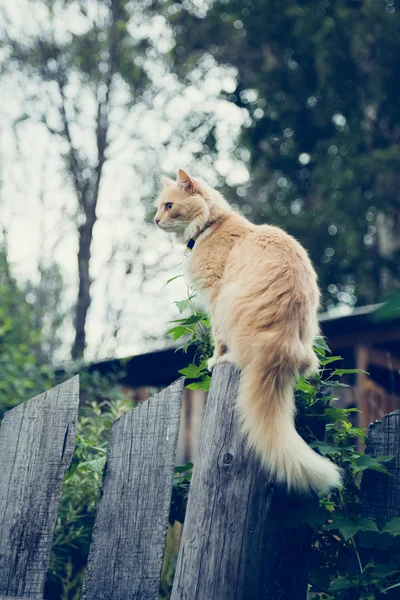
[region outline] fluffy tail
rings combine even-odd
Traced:
[[[285,369],[276,366],[267,372],[265,364],[255,364],[251,362],[242,371],[241,384],[238,399],[238,408],[243,431],[247,438],[249,444],[261,458],[263,465],[276,481],[286,484],[288,489],[307,494],[312,490],[319,493],[341,485],[340,469],[332,462],[313,451],[297,432],[294,425],[294,415],[295,411],[293,391],[294,376]]]

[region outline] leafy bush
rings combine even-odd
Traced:
[[[393,457],[388,456],[374,457],[364,454],[360,449],[365,443],[366,435],[364,430],[353,425],[350,419],[358,409],[335,408],[335,391],[341,387],[348,387],[340,378],[359,372],[359,370],[336,368],[342,357],[332,356],[323,338],[317,338],[314,348],[320,359],[321,370],[308,380],[299,379],[295,392],[297,411],[296,426],[303,438],[318,452],[340,466],[343,472],[343,487],[319,498],[317,507],[311,500],[304,514],[295,514],[290,523],[282,526],[296,527],[302,524],[312,527],[312,557],[309,577],[310,587],[310,598],[329,600],[371,600],[400,587],[400,517],[390,520],[377,522],[374,518],[363,516],[360,494],[361,477],[365,470],[370,469],[389,475],[386,465]],[[212,344],[207,326],[209,322],[208,317],[194,308],[194,293],[189,289],[189,300],[175,303],[180,313],[188,312],[188,316],[181,316],[169,332],[175,339],[185,339],[184,349],[194,344],[198,349],[192,363],[179,372],[192,380],[188,388],[209,390],[210,380],[206,365],[212,351]]]
[[[6,254],[4,250],[0,248],[0,370],[1,374],[0,385],[0,420],[6,411],[51,387],[53,373],[52,369],[40,363],[35,352],[41,341],[41,331],[36,325],[35,313],[30,305],[26,302],[24,294],[11,274]]]
[[[208,315],[197,310],[193,302],[195,294],[191,287],[187,284],[187,298],[183,300],[175,302],[181,317],[172,321],[175,325],[167,331],[166,335],[171,335],[174,341],[184,338],[185,342],[181,347],[185,352],[191,347],[195,347],[195,353],[193,362],[183,369],[179,371],[187,379],[194,380],[185,386],[190,389],[203,389],[208,392],[211,381],[211,377],[207,367],[207,362],[213,352],[214,344],[210,330],[210,321]]]
[[[341,369],[334,366],[341,357],[331,356],[323,339],[317,339],[315,349],[320,358],[321,370],[309,381],[299,380],[296,391],[296,402],[298,409],[298,429],[314,449],[340,466],[343,472],[343,487],[320,497],[318,509],[303,520],[313,529],[312,559],[309,579],[312,591],[311,598],[323,598],[327,600],[371,600],[400,583],[399,559],[400,539],[399,517],[385,523],[363,515],[360,493],[360,485],[363,472],[370,469],[389,475],[386,465],[393,457],[389,456],[372,457],[363,453],[359,448],[365,444],[365,431],[353,425],[349,418],[357,410],[334,407],[336,388],[346,385],[339,380],[344,375],[355,373],[356,370]],[[321,425],[325,427],[325,439],[321,442],[314,433]]]

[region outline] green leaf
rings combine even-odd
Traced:
[[[172,328],[166,332],[166,335],[171,335],[173,336],[173,340],[175,341],[184,336],[187,332],[187,328],[183,326],[177,326]]]
[[[191,362],[188,366],[180,370],[179,369],[179,373],[190,379],[194,379],[198,378],[201,374],[203,370],[202,368],[198,366]]]
[[[200,313],[196,313],[195,315],[191,315],[191,316],[179,319],[175,319],[169,322],[174,323],[179,323],[182,325],[191,325],[197,323],[203,319],[204,315]]]
[[[177,307],[180,314],[182,314],[184,311],[188,306],[192,297],[190,297],[186,299],[181,301],[176,301],[175,304]]]
[[[345,541],[348,541],[350,538],[355,536],[357,532],[362,531],[370,531],[379,532],[379,531],[375,522],[372,518],[362,518],[355,521],[341,517],[334,517],[333,521],[326,525],[325,529],[330,530],[335,529],[339,530]]]
[[[335,530],[335,529],[339,530],[345,541],[347,541],[356,534],[358,530],[356,525],[353,521],[342,518],[334,518],[333,523],[328,523],[325,527],[326,530]]]
[[[350,385],[337,381],[330,380],[326,382],[328,383],[330,388],[336,388],[343,387],[347,388],[351,386]]]
[[[332,356],[330,357],[324,358],[320,360],[320,364],[323,366],[325,366],[333,362],[335,362],[343,359],[339,356]]]
[[[326,353],[331,354],[331,352],[326,342],[325,343],[325,338],[321,336],[317,336],[314,341],[314,350],[319,354],[323,356],[325,356]]]
[[[332,376],[337,375],[337,376],[341,376],[345,374],[356,374],[360,373],[364,374],[369,375],[369,373],[361,369],[335,369],[332,374]]]
[[[178,466],[175,467],[175,473],[183,473],[192,469],[193,469],[194,464],[193,462],[189,462],[184,465]]]
[[[332,406],[325,408],[324,415],[326,416],[330,419],[334,421],[338,421],[342,419],[346,418],[346,414],[343,409],[337,408]]]
[[[186,387],[189,389],[193,390],[202,389],[206,391],[208,391],[210,386],[211,381],[211,377],[207,375],[202,379],[202,380],[188,384]]]
[[[342,578],[344,579],[338,579],[332,583],[331,584],[328,589],[330,590],[328,591],[337,591],[349,588],[353,585],[351,580],[346,578]]]
[[[363,518],[359,519],[356,523],[357,527],[357,530],[360,531],[367,532],[365,531],[374,532],[379,532],[379,530],[375,521],[372,517],[367,517],[369,518]]]
[[[381,456],[374,457],[376,458],[374,459],[380,463],[384,463],[389,462],[394,459],[394,455],[383,455]]]
[[[326,442],[322,442],[316,441],[318,442],[313,442],[309,445],[313,448],[316,448],[323,456],[330,455],[334,456],[337,455],[341,454],[342,450],[341,448],[336,446],[333,444]]]
[[[83,462],[78,465],[78,469],[93,471],[101,475],[103,472],[106,460],[105,456],[99,458]]]
[[[101,447],[97,446],[93,446],[89,445],[87,446],[91,448],[90,449],[99,453],[99,454],[106,455],[107,450],[106,449],[106,448]]]
[[[297,384],[296,388],[297,390],[305,392],[309,394],[314,394],[315,392],[315,387],[313,386],[309,383],[304,380],[300,380]]]
[[[175,276],[167,280],[163,287],[163,288],[167,286],[170,283],[175,280],[179,278],[184,277],[184,275],[182,274]]]
[[[400,517],[395,517],[386,523],[383,529],[382,528],[382,533],[387,533],[395,537],[400,535]]]
[[[373,457],[367,454],[357,456],[359,457],[355,458],[355,462],[359,471],[363,471],[367,469],[374,470],[386,474],[390,475],[390,473],[387,469],[382,463],[388,462],[392,460],[393,456],[387,456]]]
[[[328,419],[331,423],[327,427],[331,426],[335,429],[339,428],[347,431],[351,435],[357,436],[363,434],[363,430],[358,430],[357,428],[353,427],[351,423],[348,419],[348,415],[353,412],[359,412],[358,408],[344,409],[339,408],[332,406],[328,406],[324,411],[324,417]]]
[[[199,313],[196,314],[191,316],[186,319],[184,323],[186,325],[190,325],[195,324],[203,320],[204,316],[203,314]]]

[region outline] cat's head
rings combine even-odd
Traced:
[[[155,205],[158,210],[153,220],[160,228],[168,232],[180,233],[189,238],[198,234],[211,219],[215,219],[222,210],[230,210],[229,206],[219,193],[207,185],[203,180],[191,177],[184,170],[179,169],[176,181],[164,177],[164,186]]]

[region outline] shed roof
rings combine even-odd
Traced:
[[[322,313],[319,317],[322,333],[327,339],[329,346],[336,351],[341,348],[350,348],[358,344],[374,345],[374,346],[400,355],[400,316],[384,321],[376,319],[375,314],[380,305],[376,304],[355,308],[349,314]],[[193,358],[194,352],[192,348],[186,353],[173,346],[166,348],[122,359],[115,358],[91,364],[87,367],[90,372],[97,371],[105,375],[118,371],[123,370],[124,374],[121,381],[124,385],[131,387],[149,386],[160,387],[168,385],[179,376],[178,371],[186,366]]]

